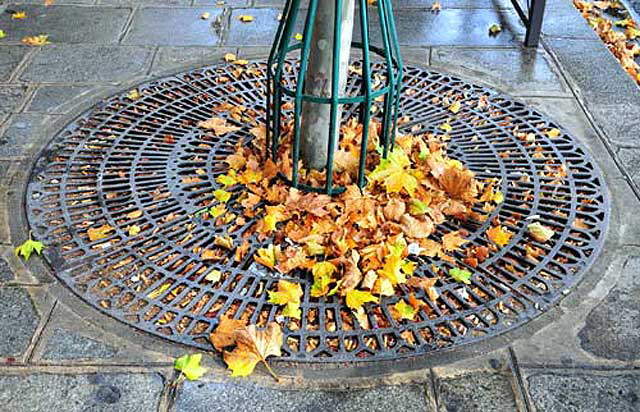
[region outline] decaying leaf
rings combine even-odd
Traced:
[[[555,232],[550,228],[545,226],[538,222],[527,225],[527,229],[530,236],[535,240],[539,242],[544,243],[551,239]]]
[[[236,347],[231,351],[225,351],[223,357],[225,362],[232,371],[232,376],[247,376],[253,372],[257,363],[262,362],[275,379],[280,380],[268,364],[266,359],[270,356],[281,356],[281,347],[283,343],[283,335],[281,326],[274,322],[270,322],[265,330],[258,330],[256,325],[250,325],[235,331],[233,336]]]
[[[216,136],[221,136],[226,134],[230,132],[234,132],[241,129],[239,127],[228,124],[226,119],[218,117],[214,117],[204,121],[200,121],[197,126],[207,130],[213,130]]]
[[[35,36],[27,36],[21,39],[22,43],[31,46],[42,46],[50,43],[48,40],[48,35],[39,35]]]
[[[105,224],[97,228],[89,228],[87,232],[90,241],[94,242],[95,241],[106,238],[114,229],[112,226]]]
[[[225,348],[234,344],[236,339],[234,335],[236,331],[240,330],[246,326],[246,321],[239,319],[233,319],[229,316],[223,315],[220,319],[219,323],[215,330],[209,335],[209,339],[216,350],[221,351]]]

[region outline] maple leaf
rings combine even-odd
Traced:
[[[475,196],[475,184],[473,178],[473,172],[468,170],[464,170],[456,166],[449,166],[444,169],[442,174],[437,177],[439,183],[442,188],[452,199],[469,200]]]
[[[274,246],[272,243],[265,248],[257,249],[257,254],[254,258],[255,261],[264,265],[265,266],[273,269],[277,263],[278,257],[280,254],[280,246]]]
[[[226,249],[231,250],[233,249],[234,245],[233,239],[228,235],[223,236],[225,237],[220,236],[216,236],[214,239],[214,245],[222,247]]]
[[[226,347],[233,345],[236,340],[234,335],[236,331],[245,327],[247,322],[240,319],[234,319],[227,315],[223,315],[215,330],[209,335],[209,339],[216,350],[221,351]]]
[[[280,305],[286,305],[282,315],[284,316],[300,319],[301,317],[300,303],[303,292],[299,283],[295,283],[284,280],[280,280],[277,285],[277,291],[268,291],[269,297],[268,302]]]
[[[430,9],[432,13],[433,12],[436,13],[440,11],[441,10],[441,6],[440,2],[436,0],[432,5]]]
[[[115,229],[109,225],[105,224],[97,228],[89,228],[87,232],[89,239],[93,242],[102,239],[106,238],[109,233]]]
[[[194,381],[199,379],[206,373],[207,369],[199,365],[203,354],[197,353],[199,354],[185,355],[176,359],[174,363],[174,368],[179,371],[185,376],[187,380]]]
[[[503,228],[503,227],[499,225],[491,228],[486,231],[487,238],[499,246],[503,247],[508,244],[513,234]]]
[[[225,352],[223,357],[225,362],[232,371],[232,376],[247,376],[252,373],[258,362],[262,362],[275,379],[279,381],[278,377],[266,361],[269,356],[281,356],[281,348],[283,341],[283,334],[280,325],[274,322],[270,322],[265,330],[257,330],[256,325],[250,325],[242,329],[235,332],[235,338],[236,348],[231,352]]]
[[[346,296],[346,305],[350,308],[354,310],[359,310],[365,303],[370,302],[376,302],[377,299],[371,292],[365,291],[354,290],[347,291]]]
[[[23,19],[27,17],[26,12],[22,11],[16,11],[11,14],[11,18],[14,19]]]
[[[226,134],[230,132],[234,132],[241,129],[239,127],[227,124],[227,120],[223,118],[214,117],[204,121],[198,122],[197,126],[207,130],[213,130],[216,136],[221,136]]]
[[[215,197],[218,201],[222,203],[226,203],[231,197],[231,193],[221,189],[218,189],[213,192],[214,197]]]
[[[430,218],[426,217],[420,220],[407,214],[402,217],[401,222],[401,226],[404,233],[409,237],[418,239],[423,238],[427,238],[432,234],[434,230],[434,226],[433,222]]]
[[[527,228],[529,235],[535,240],[541,243],[544,243],[551,239],[555,233],[552,229],[543,225],[538,222],[528,224]]]
[[[554,128],[546,131],[546,135],[550,138],[557,138],[560,134],[560,130],[556,128]]]
[[[377,272],[380,276],[384,278],[389,280],[393,285],[406,282],[406,278],[404,273],[402,269],[404,261],[401,257],[397,256],[388,256],[385,260],[385,262],[382,269]]]
[[[458,249],[462,245],[469,241],[459,235],[460,231],[454,231],[446,234],[442,237],[442,244],[444,251],[450,252]]]
[[[23,38],[22,38],[21,42],[24,44],[31,46],[42,46],[50,43],[48,40],[48,35],[38,35],[36,36],[27,36]]]
[[[461,282],[467,284],[471,284],[470,280],[469,280],[472,274],[470,271],[464,270],[457,268],[453,268],[449,270],[449,274],[452,278],[458,282]]]
[[[407,169],[411,164],[411,160],[403,149],[398,146],[393,149],[386,159],[382,159],[376,168],[368,176],[369,180],[373,182],[378,181],[382,181],[388,193],[398,193],[404,188],[412,198],[418,185],[418,181]]]
[[[406,203],[398,199],[390,199],[387,204],[383,209],[383,213],[385,217],[390,220],[396,221],[400,221],[406,210]]]
[[[230,63],[236,60],[237,58],[235,54],[231,53],[226,53],[223,57],[223,58],[225,61]]]
[[[25,260],[29,260],[30,257],[34,250],[39,256],[45,246],[42,242],[31,240],[33,239],[28,239],[21,245],[16,247],[14,251],[15,256],[22,256]]]
[[[391,313],[395,320],[403,320],[401,319],[413,320],[417,312],[415,308],[408,304],[406,302],[403,298],[396,303],[396,304],[391,307]]]
[[[326,262],[319,262],[315,263],[312,267],[312,273],[314,280],[311,289],[311,297],[318,297],[326,295],[329,291],[329,284],[334,281],[333,276],[337,269],[337,268],[333,263],[324,261]]]

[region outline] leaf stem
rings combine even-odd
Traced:
[[[280,378],[273,370],[265,359],[261,359],[268,371],[276,381],[278,383],[282,382],[281,381]]]

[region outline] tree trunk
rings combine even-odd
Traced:
[[[327,97],[331,96],[332,83],[333,43],[335,0],[318,0],[317,14],[313,30],[308,68],[305,79],[305,94]],[[320,170],[326,167],[328,152],[330,113],[330,105],[304,102],[302,107],[301,122],[301,156],[305,165],[309,168]],[[354,10],[355,0],[344,0],[342,10],[342,27],[340,45],[339,94],[343,96],[347,78],[354,21]],[[340,125],[341,113],[339,108],[335,129],[337,138]]]

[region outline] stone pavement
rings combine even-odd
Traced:
[[[39,411],[293,411],[632,411],[640,410],[640,211],[640,139],[640,92],[567,0],[549,0],[542,44],[536,51],[521,48],[524,30],[510,5],[499,0],[443,0],[440,14],[431,14],[429,0],[397,0],[395,12],[406,61],[427,65],[485,84],[527,101],[557,121],[588,146],[602,167],[612,195],[612,217],[604,251],[582,282],[554,309],[523,327],[486,343],[460,348],[417,365],[404,364],[404,370],[386,370],[384,366],[315,368],[275,364],[285,379],[278,387],[261,368],[252,379],[231,380],[218,359],[206,358],[211,371],[202,380],[174,387],[173,358],[189,351],[133,331],[83,304],[58,285],[38,258],[23,263],[13,255],[13,247],[26,239],[21,197],[33,158],[69,115],[98,101],[101,97],[158,76],[219,61],[227,51],[249,58],[266,55],[283,1],[274,0],[200,0],[56,0],[56,6],[44,7],[41,0],[30,0],[17,4],[3,3],[2,10],[26,10],[28,18],[17,22],[7,13],[0,14],[0,28],[8,33],[0,44],[0,412]],[[52,44],[39,49],[20,45],[23,35],[49,34]],[[497,37],[487,36],[487,27],[500,22],[504,29]],[[256,17],[253,23],[241,23],[236,17],[244,13]],[[204,11],[212,13],[208,22],[198,18]]]

